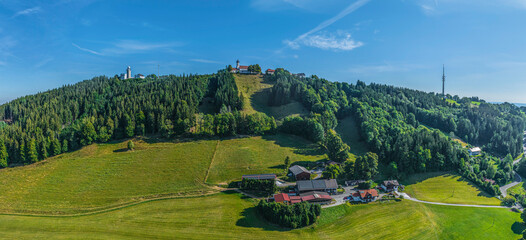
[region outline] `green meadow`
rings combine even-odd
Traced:
[[[494,197],[491,197],[486,193],[456,174],[444,172],[437,172],[433,173],[416,174],[412,175],[402,183],[406,184],[405,192],[411,196],[420,200],[435,202],[462,204],[495,205],[500,205],[500,200]]]
[[[343,205],[323,210],[317,224],[302,229],[290,230],[277,227],[260,218],[255,211],[253,201],[233,192],[227,192],[205,197],[186,198],[154,201],[139,204],[108,212],[84,216],[68,217],[41,217],[0,215],[0,229],[3,238],[16,239],[69,239],[73,238],[96,239],[143,239],[147,238],[164,239],[340,239],[351,237],[355,239],[475,239],[519,239],[518,233],[525,227],[518,223],[520,214],[504,209],[485,209],[428,205],[408,201],[354,205]]]

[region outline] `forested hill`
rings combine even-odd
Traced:
[[[233,74],[225,70],[209,75],[166,76],[160,79],[153,75],[143,79],[120,80],[116,78],[99,77],[39,94],[23,97],[0,106],[0,159],[0,166],[19,163],[28,164],[96,142],[104,142],[148,134],[158,134],[168,138],[176,136],[198,137],[271,134],[278,130],[288,133],[299,135],[318,143],[325,149],[330,160],[344,163],[345,171],[352,178],[373,178],[377,172],[375,165],[367,161],[377,158],[370,154],[354,162],[349,159],[349,149],[334,131],[339,119],[351,117],[358,123],[361,137],[382,164],[390,166],[386,176],[397,176],[419,172],[443,170],[457,170],[477,184],[482,185],[489,191],[498,191],[494,187],[484,183],[483,178],[495,179],[501,184],[513,178],[510,157],[500,160],[505,155],[518,156],[522,151],[522,135],[526,127],[526,114],[512,104],[490,104],[476,98],[461,98],[453,95],[444,100],[440,95],[403,88],[374,84],[367,85],[359,80],[356,84],[332,82],[314,76],[303,78],[291,74],[283,69],[276,69],[275,74],[264,76],[265,82],[273,86],[266,95],[270,106],[279,106],[295,101],[299,102],[311,113],[301,116],[285,118],[278,127],[274,118],[260,112],[249,115],[242,113],[245,96],[239,91]],[[453,135],[492,154],[477,158],[470,158],[466,149],[452,140]]]
[[[264,115],[250,116],[233,115],[224,119],[220,117],[209,116],[195,117],[200,104],[206,97],[217,111],[235,111],[241,108],[242,104],[233,75],[223,70],[211,75],[166,76],[160,79],[153,75],[149,76],[145,79],[136,79],[120,80],[116,78],[98,77],[72,85],[41,93],[20,98],[0,106],[0,120],[9,124],[0,126],[0,166],[15,163],[31,163],[96,142],[105,142],[139,135],[159,133],[166,137],[192,132],[204,135],[226,135],[232,133],[231,125],[237,124],[239,133],[253,134],[255,130],[259,134],[275,128],[274,120]],[[258,125],[250,129],[242,127],[247,124]],[[196,128],[196,118],[201,123],[202,127]]]

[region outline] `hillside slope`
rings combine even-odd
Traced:
[[[239,91],[240,91],[244,98],[244,106],[242,111],[248,114],[251,114],[257,112],[262,112],[273,117],[277,120],[281,120],[286,117],[291,116],[301,116],[308,115],[309,111],[300,103],[296,101],[280,106],[268,106],[268,96],[270,88],[272,88],[274,84],[265,80],[263,76],[259,75],[254,75],[236,74],[235,76]]]
[[[284,174],[281,164],[288,155],[293,162],[316,161],[325,158],[324,154],[317,153],[317,147],[298,137],[278,134],[274,136],[216,140],[206,140],[183,142],[157,142],[157,139],[147,139],[135,141],[136,149],[132,151],[126,151],[126,142],[120,142],[90,145],[78,151],[60,155],[39,163],[21,167],[0,169],[0,213],[23,212],[30,213],[65,214],[89,212],[153,198],[174,196],[199,195],[216,191],[203,181],[208,177],[207,183],[226,183],[232,180],[240,179],[243,174],[266,173]]]

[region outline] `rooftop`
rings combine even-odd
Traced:
[[[309,173],[309,171],[303,167],[298,165],[295,165],[289,168],[289,170],[295,175],[297,175],[303,172],[305,172]]]
[[[297,187],[300,192],[305,191],[313,191],[320,190],[333,189],[337,189],[338,185],[335,179],[316,179],[318,180],[313,180],[297,181]]]
[[[242,179],[250,179],[265,180],[269,180],[277,178],[275,174],[255,174],[253,175],[244,175],[243,174]]]

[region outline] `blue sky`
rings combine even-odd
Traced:
[[[245,65],[259,63],[263,69],[283,67],[292,71],[318,75],[332,81],[354,82],[361,80],[437,92],[441,91],[442,64],[446,65],[446,92],[463,96],[478,96],[489,101],[526,103],[526,0],[315,0],[160,1],[76,1],[72,0],[52,1],[14,1],[0,0],[0,103],[22,96],[74,83],[100,75],[113,75],[123,73],[129,64],[132,68],[132,73],[155,74],[159,63],[161,74],[212,73],[238,59]]]

